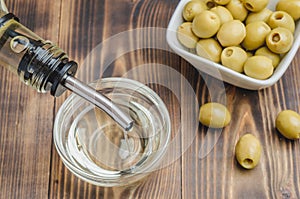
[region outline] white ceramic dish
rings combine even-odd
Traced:
[[[268,87],[276,83],[282,76],[285,72],[289,66],[295,55],[299,47],[300,43],[300,20],[297,21],[294,36],[294,42],[292,47],[288,53],[283,58],[271,77],[265,80],[259,80],[252,78],[240,73],[234,71],[221,65],[206,59],[199,56],[194,53],[190,52],[186,48],[181,45],[177,39],[176,31],[180,24],[183,23],[182,12],[184,5],[191,0],[181,0],[178,5],[169,23],[166,35],[169,46],[179,55],[185,59],[190,63],[197,69],[223,81],[242,88],[253,90],[257,90]],[[278,0],[270,0],[268,7],[269,9],[274,10]]]

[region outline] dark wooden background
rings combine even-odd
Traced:
[[[233,120],[229,126],[225,128],[212,152],[203,159],[198,159],[198,151],[205,136],[212,136],[211,141],[217,135],[206,135],[208,129],[200,125],[196,133],[190,131],[194,128],[182,125],[192,118],[198,108],[187,100],[183,90],[179,98],[167,89],[159,86],[151,86],[165,102],[172,118],[173,138],[177,128],[181,129],[180,136],[181,142],[197,134],[183,155],[167,167],[155,172],[142,182],[128,187],[106,188],[94,186],[84,182],[73,175],[65,168],[56,151],[52,139],[53,122],[57,111],[70,92],[56,99],[48,94],[38,94],[30,88],[19,82],[18,78],[4,68],[0,68],[0,192],[0,198],[30,199],[53,198],[164,198],[183,198],[187,199],[194,198],[300,198],[300,141],[289,141],[280,136],[273,126],[277,113],[284,109],[291,109],[300,112],[300,81],[300,51],[297,55],[283,77],[275,86],[259,91],[249,91],[225,84],[225,92],[229,110],[232,114]],[[24,0],[6,0],[9,10],[19,17],[22,23],[44,38],[51,40],[67,52],[71,58],[82,64],[91,50],[104,40],[124,31],[142,27],[157,27],[166,28],[169,20],[179,0]],[[195,92],[200,104],[211,100],[205,81],[210,83],[219,82],[212,78],[198,72],[189,64],[178,56],[168,51],[145,49],[128,53],[117,58],[106,72],[104,76],[121,76],[132,67],[153,62],[170,66],[188,80]],[[263,146],[263,154],[259,165],[254,170],[246,171],[238,166],[233,154],[235,144],[239,137],[247,132],[251,132],[259,138]],[[81,79],[91,79],[103,69],[91,65],[89,69],[79,69]],[[150,74],[138,74],[139,78],[156,78],[157,72],[150,70]],[[179,105],[179,101],[188,105],[184,115]],[[112,53],[118,51],[118,46],[112,46]],[[176,147],[180,151],[183,144]]]

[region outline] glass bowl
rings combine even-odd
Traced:
[[[186,3],[191,0],[181,0],[175,10],[172,16],[168,26],[166,35],[167,41],[170,47],[179,55],[192,64],[195,68],[212,76],[223,81],[242,88],[253,90],[257,90],[271,86],[277,82],[282,76],[286,71],[298,50],[300,43],[300,19],[296,23],[296,28],[294,34],[294,42],[292,47],[288,53],[282,58],[279,64],[271,77],[265,80],[260,80],[249,77],[241,73],[239,73],[223,66],[222,65],[211,61],[201,57],[190,51],[179,43],[176,32],[178,27],[183,23],[182,11]],[[270,0],[268,6],[269,10],[274,10],[278,0]]]
[[[134,125],[132,129],[126,132],[120,127],[106,114],[94,106],[75,94],[71,94],[61,106],[56,116],[54,126],[54,141],[57,151],[66,167],[74,174],[78,177],[90,183],[101,186],[119,186],[129,184],[138,181],[157,168],[165,152],[170,139],[171,129],[171,124],[169,114],[165,105],[158,95],[148,87],[138,82],[124,78],[106,78],[90,84],[94,88],[108,97],[134,120]]]

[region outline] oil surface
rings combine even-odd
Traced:
[[[134,125],[130,131],[125,131],[114,122],[107,114],[91,105],[87,107],[74,119],[68,134],[66,146],[72,161],[83,169],[96,174],[106,174],[111,177],[120,175],[125,172],[131,172],[138,166],[144,164],[147,160],[150,154],[158,150],[160,143],[159,134],[155,128],[156,124],[153,123],[153,117],[148,109],[147,109],[140,104],[132,101],[125,106],[134,121]]]

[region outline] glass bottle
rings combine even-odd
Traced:
[[[113,118],[123,129],[128,130],[132,127],[133,123],[132,119],[115,105],[108,98],[89,86],[74,78],[74,76],[77,70],[77,63],[73,61],[70,61],[66,53],[51,42],[43,39],[21,24],[16,16],[8,12],[7,8],[3,0],[0,0],[0,66],[7,68],[14,73],[19,76],[20,80],[29,85],[38,91],[44,93],[49,91],[55,97],[60,96],[67,88],[86,100],[100,108]]]

